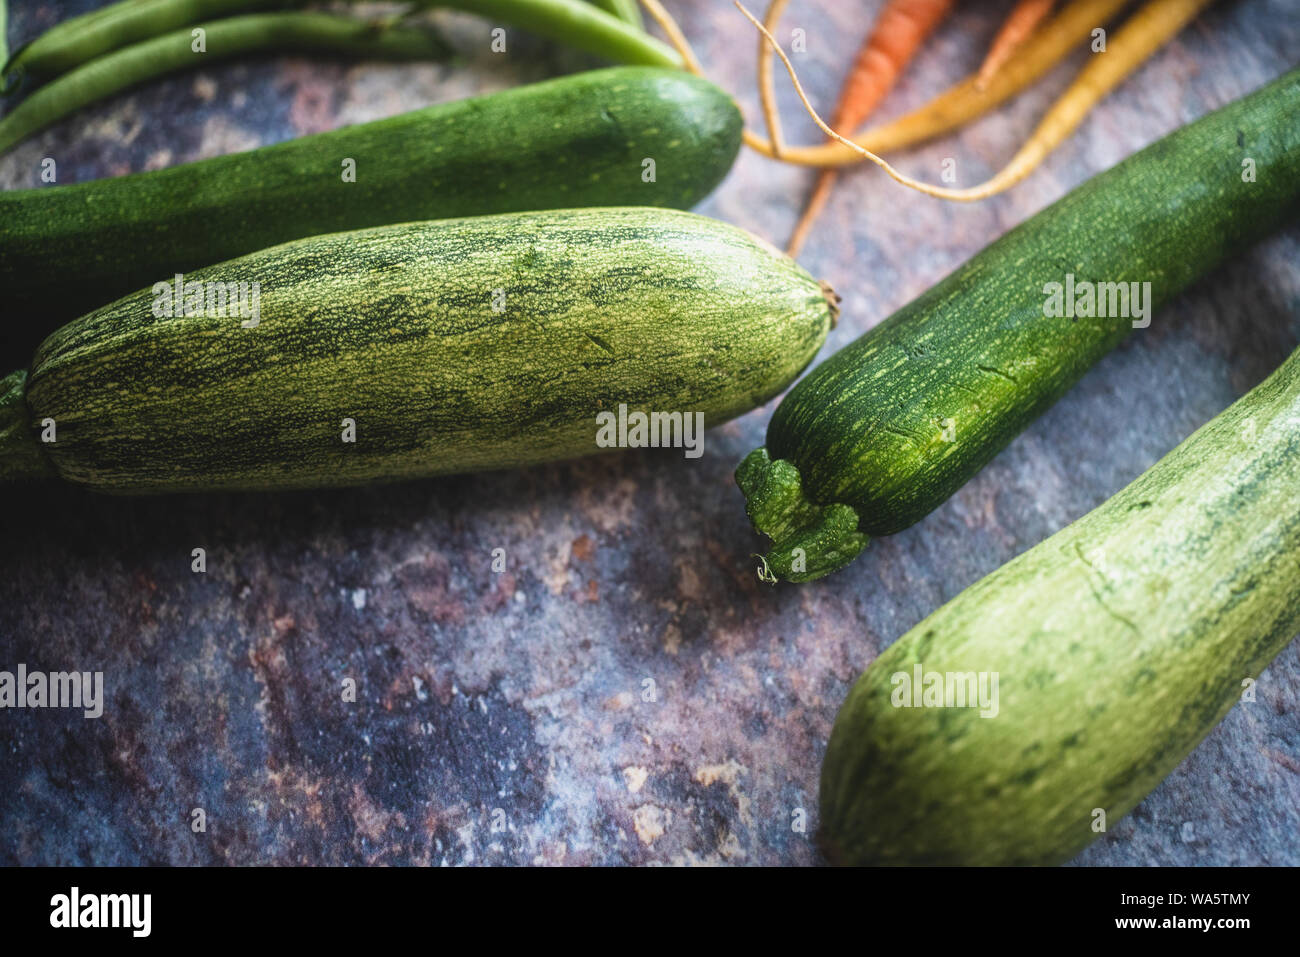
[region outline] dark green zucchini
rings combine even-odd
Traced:
[[[909,305],[823,363],[793,388],[770,419],[766,446],[749,454],[736,473],[755,529],[772,537],[767,577],[801,581],[827,574],[854,559],[872,535],[892,534],[913,524],[946,500],[1131,331],[1131,316],[1067,318],[1048,306],[1050,284],[1150,283],[1150,308],[1157,308],[1197,277],[1297,214],[1300,182],[1300,70],[1158,141],[1081,186],[994,243]]]
[[[829,292],[790,259],[736,227],[685,212],[647,208],[608,208],[511,214],[398,225],[298,240],[186,275],[181,301],[196,314],[165,315],[178,302],[167,282],[131,295],[61,328],[40,347],[28,373],[15,373],[0,388],[0,477],[56,475],[99,491],[134,492],[334,486],[515,466],[599,452],[600,413],[681,415],[709,427],[757,406],[787,386],[818,350],[833,319]],[[216,284],[247,284],[246,312],[215,308]],[[687,439],[684,422],[660,440]]]
[[[256,149],[159,170],[81,184],[0,193],[0,282],[7,304],[3,335],[36,335],[26,351],[60,323],[142,286],[299,237],[399,222],[524,210],[613,205],[689,207],[705,196],[727,173],[738,149],[742,119],[730,96],[706,81],[677,70],[625,67],[584,73]],[[345,177],[345,160],[355,163],[355,182]]]
[[[1057,864],[1071,857],[1136,806],[1229,711],[1244,689],[1300,630],[1300,355],[1298,350],[1276,373],[1206,425],[1109,501],[962,592],[885,650],[857,682],[836,719],[823,768],[820,791],[822,841],[833,861],[858,864],[983,865]],[[956,691],[983,674],[985,701],[962,706]]]

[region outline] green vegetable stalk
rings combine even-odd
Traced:
[[[50,460],[33,437],[36,433],[33,427],[31,413],[24,399],[27,376],[26,370],[16,370],[0,379],[0,482],[24,479],[41,479],[58,476]]]

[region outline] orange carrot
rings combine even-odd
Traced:
[[[854,129],[870,114],[896,82],[897,78],[923,42],[951,10],[954,4],[953,0],[891,0],[880,14],[870,35],[864,43],[844,84],[835,117],[843,125]]]
[[[996,36],[977,75],[976,88],[982,92],[999,69],[1007,63],[1025,40],[1030,36],[1054,6],[1054,0],[1020,0],[1004,22],[1002,27]]]
[[[855,129],[871,113],[895,84],[901,73],[924,41],[952,9],[955,0],[889,0],[862,46],[844,83],[834,115],[834,127],[838,129]],[[797,255],[813,222],[827,201],[836,176],[835,170],[826,170],[820,174],[813,192],[790,241],[788,251],[791,256]]]

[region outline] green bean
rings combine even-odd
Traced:
[[[595,5],[630,24],[642,29],[644,25],[638,0],[590,0]]]
[[[454,8],[512,25],[536,34],[621,63],[665,67],[681,67],[681,59],[673,49],[634,26],[580,0],[417,0],[418,5]]]
[[[428,28],[381,23],[326,13],[288,12],[245,15],[199,25],[205,32],[205,53],[194,52],[193,28],[189,27],[103,55],[36,90],[0,121],[0,153],[78,109],[133,85],[203,63],[260,52],[307,52],[390,60],[444,59],[450,51],[443,37]]]
[[[3,65],[4,86],[10,87],[28,75],[41,83],[70,71],[105,53],[165,34],[179,28],[238,13],[295,6],[295,0],[122,0],[59,23],[16,51]]]
[[[302,6],[309,0],[121,0],[96,11],[61,22],[14,53],[2,69],[5,81],[29,76],[38,81],[49,80],[106,53],[192,24],[256,10]],[[681,66],[681,60],[673,50],[638,28],[580,0],[414,0],[414,5],[423,8],[450,7],[513,25],[621,63],[663,66]]]

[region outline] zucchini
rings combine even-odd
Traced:
[[[737,228],[689,213],[644,207],[522,213],[398,225],[303,239],[189,274],[185,283],[250,283],[257,282],[258,309],[249,316],[165,315],[169,283],[139,291],[61,328],[41,345],[24,383],[20,372],[0,392],[0,473],[10,478],[51,474],[109,493],[295,488],[346,485],[523,465],[597,452],[598,412],[702,412],[707,427],[764,403],[793,380],[820,347],[832,319],[831,294],[792,260]]]
[[[1300,628],[1300,359],[1299,349],[1281,368],[1103,505],[960,593],[885,651],[857,681],[835,721],[821,777],[821,836],[830,858],[846,864],[1051,864],[1067,860],[1130,810],[1166,776],[1229,711],[1248,679],[1257,676]],[[970,673],[998,676],[995,717],[967,707],[902,707],[913,692],[918,665],[924,686],[935,675]]]
[[[998,240],[935,286],[819,366],[792,389],[770,420],[765,445],[743,460],[736,477],[755,528],[773,539],[764,577],[801,581],[827,574],[852,561],[872,536],[908,528],[946,500],[1131,331],[1132,318],[1063,318],[1046,306],[1049,284],[1150,283],[1150,308],[1156,308],[1217,263],[1296,215],[1300,193],[1300,70],[1293,73],[1173,133],[1091,180]]]
[[[682,70],[624,67],[588,72],[268,146],[164,169],[68,186],[0,193],[0,283],[10,300],[8,335],[35,334],[26,351],[62,322],[156,281],[296,238],[398,222],[537,209],[616,205],[690,207],[706,195],[726,174],[738,150],[742,120],[733,100],[719,88]],[[355,160],[355,182],[344,181],[344,160]],[[647,158],[655,161],[653,182],[648,175]]]

